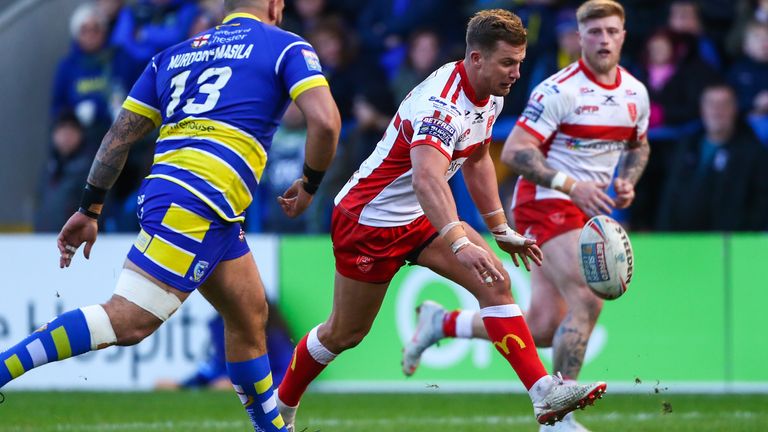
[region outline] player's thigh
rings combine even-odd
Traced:
[[[567,304],[558,289],[548,277],[542,267],[534,266],[531,271],[531,300],[530,305],[526,313],[526,320],[536,341],[537,346],[549,346],[554,332],[565,317],[567,313]]]
[[[389,283],[377,283],[365,282],[353,279],[336,272],[335,278],[332,310],[330,316],[318,332],[318,337],[331,351],[336,352],[352,347],[361,341],[369,331],[380,309],[388,287]]]
[[[544,277],[553,284],[568,305],[582,304],[597,299],[591,292],[585,282],[582,274],[578,251],[578,241],[580,230],[570,230],[551,239],[542,246],[542,250],[545,256],[545,260],[541,268]]]
[[[199,288],[200,292],[223,317],[227,326],[231,330],[238,330],[253,331],[263,329],[268,312],[264,287],[258,268],[251,253],[249,252],[237,258],[220,261],[208,278]]]
[[[487,251],[497,270],[504,276],[504,280],[498,280],[491,283],[484,283],[478,280],[471,271],[462,265],[451,250],[449,245],[441,238],[436,238],[418,255],[417,264],[424,266],[464,287],[478,299],[481,307],[512,303],[514,301],[511,293],[509,276],[499,259],[483,237],[468,224],[464,223],[465,232],[471,242]]]

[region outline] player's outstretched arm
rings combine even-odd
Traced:
[[[505,143],[502,153],[502,160],[516,172],[535,184],[557,190],[569,195],[574,203],[590,217],[601,213],[610,214],[615,204],[605,191],[609,185],[590,181],[577,181],[563,173],[555,170],[548,165],[544,156],[539,148],[540,142],[535,136],[520,127],[515,127]]]
[[[620,166],[618,175],[614,183],[614,189],[616,192],[616,206],[619,208],[626,208],[631,204],[635,196],[634,187],[639,180],[647,164],[650,153],[650,147],[646,138],[639,141],[632,142],[624,152]]]
[[[543,254],[533,239],[528,239],[520,235],[510,228],[507,222],[499,195],[495,168],[489,152],[490,142],[483,145],[478,149],[467,159],[462,167],[465,183],[469,193],[477,208],[483,216],[488,227],[501,249],[510,254],[515,265],[519,267],[518,256],[525,268],[530,271],[529,257],[536,265],[541,265]]]
[[[504,280],[503,275],[496,269],[492,260],[488,253],[481,247],[471,243],[466,235],[462,224],[459,220],[455,202],[448,183],[445,178],[445,174],[449,166],[449,160],[437,149],[428,145],[419,145],[410,149],[410,153],[413,169],[413,188],[419,202],[427,218],[438,231],[443,240],[448,244],[460,263],[474,274],[481,283],[487,282],[487,277],[491,280]]]
[[[92,246],[96,242],[97,232],[97,220],[107,190],[113,186],[124,166],[130,149],[133,144],[155,128],[154,122],[147,117],[122,109],[117,118],[103,139],[91,168],[80,209],[71,216],[62,229],[57,239],[57,245],[60,252],[60,268],[68,267],[77,249],[85,242],[84,256],[89,259]]]
[[[305,152],[304,176],[293,183],[277,201],[288,217],[295,217],[304,212],[311,202],[313,195],[317,190],[325,172],[330,165],[334,157],[341,126],[340,114],[328,86],[318,86],[305,91],[296,98],[295,102],[305,117],[307,124],[307,138]]]

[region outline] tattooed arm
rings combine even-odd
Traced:
[[[133,144],[155,128],[155,125],[151,119],[124,109],[121,109],[116,120],[104,137],[90,170],[88,178],[88,183],[103,189],[110,189],[120,175],[128,156],[129,151]]]
[[[650,147],[646,138],[642,140],[630,143],[622,158],[619,169],[618,177],[622,178],[636,185],[644,170],[647,164],[650,152]]]
[[[609,214],[616,203],[604,192],[609,185],[590,181],[577,181],[565,173],[557,171],[548,165],[545,157],[539,147],[540,143],[539,139],[521,127],[516,126],[506,141],[502,153],[502,160],[515,172],[521,175],[527,180],[544,187],[552,188],[569,195],[572,201],[590,217],[601,213]]]
[[[103,139],[93,163],[89,174],[88,181],[81,203],[81,209],[73,214],[63,227],[57,239],[57,243],[60,253],[60,268],[69,267],[76,250],[84,243],[84,257],[89,258],[92,247],[96,240],[98,230],[97,219],[107,190],[113,186],[124,166],[131,146],[138,140],[156,127],[153,121],[147,117],[122,109],[117,118]],[[100,200],[89,200],[85,198],[94,191],[89,192],[91,185],[99,189]],[[92,205],[84,204],[85,201],[91,201]]]
[[[650,148],[647,139],[630,143],[621,160],[618,175],[614,182],[614,189],[616,193],[615,203],[617,208],[625,208],[629,206],[634,199],[635,195],[634,187],[641,176],[647,163],[650,152]]]
[[[502,161],[506,164],[516,173],[523,176],[526,179],[538,185],[549,187],[557,172],[548,165],[543,154],[539,148],[540,141],[534,136],[521,127],[515,127],[507,139],[504,145],[501,156]]]

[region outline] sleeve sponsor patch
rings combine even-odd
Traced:
[[[314,71],[322,72],[321,64],[317,55],[314,51],[308,50],[303,48],[301,51],[308,69]]]
[[[530,99],[527,105],[522,114],[523,117],[533,122],[538,121],[542,114],[544,110],[544,106],[540,103]]]
[[[457,133],[455,127],[441,119],[433,117],[426,117],[422,119],[422,123],[418,132],[419,135],[428,135],[436,138],[445,144],[450,144]]]

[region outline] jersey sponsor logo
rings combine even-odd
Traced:
[[[248,36],[245,34],[233,34],[235,35],[224,36],[218,35],[214,35],[211,40],[212,43],[224,44],[239,41],[244,39]]]
[[[631,89],[626,89],[625,91],[625,95],[628,97],[633,97],[637,95],[637,94],[638,93]]]
[[[628,103],[627,106],[631,121],[634,123],[637,119],[637,107],[635,103]]]
[[[360,255],[356,260],[356,264],[359,270],[363,273],[368,273],[372,268],[374,264],[373,258],[364,255]]]
[[[451,104],[443,99],[435,96],[430,96],[429,101],[432,102],[432,106],[440,111],[450,110],[454,115],[460,115],[461,111],[455,105]],[[468,116],[470,112],[465,110],[465,116]]]
[[[301,51],[308,69],[314,71],[322,72],[322,68],[319,59],[317,55],[314,51],[306,49],[302,49]]]
[[[469,138],[471,131],[469,128],[465,130],[459,138],[458,141],[463,143],[464,142]]]
[[[575,114],[580,115],[585,114],[583,115],[587,115],[596,114],[599,110],[599,106],[591,105],[584,105],[577,107],[575,111]]]
[[[168,65],[167,70],[178,68],[186,67],[193,63],[221,59],[223,58],[237,60],[249,58],[254,46],[253,44],[246,45],[244,44],[228,44],[204,50],[179,54],[172,56]]]
[[[438,139],[445,144],[450,143],[457,132],[454,126],[438,118],[432,117],[426,117],[422,119],[422,123],[418,132],[419,135],[428,135]]]
[[[583,94],[589,94],[594,92],[594,89],[587,87],[581,87],[580,89],[580,93]]]
[[[547,95],[559,94],[561,92],[560,91],[556,84],[555,84],[548,82],[544,82],[540,90],[543,93]]]
[[[534,100],[529,100],[527,105],[522,114],[523,117],[533,122],[538,121],[540,117],[544,110],[544,105]]]
[[[211,36],[210,34],[205,34],[193,39],[191,44],[192,48],[199,48],[207,44],[208,44],[209,40]]]

